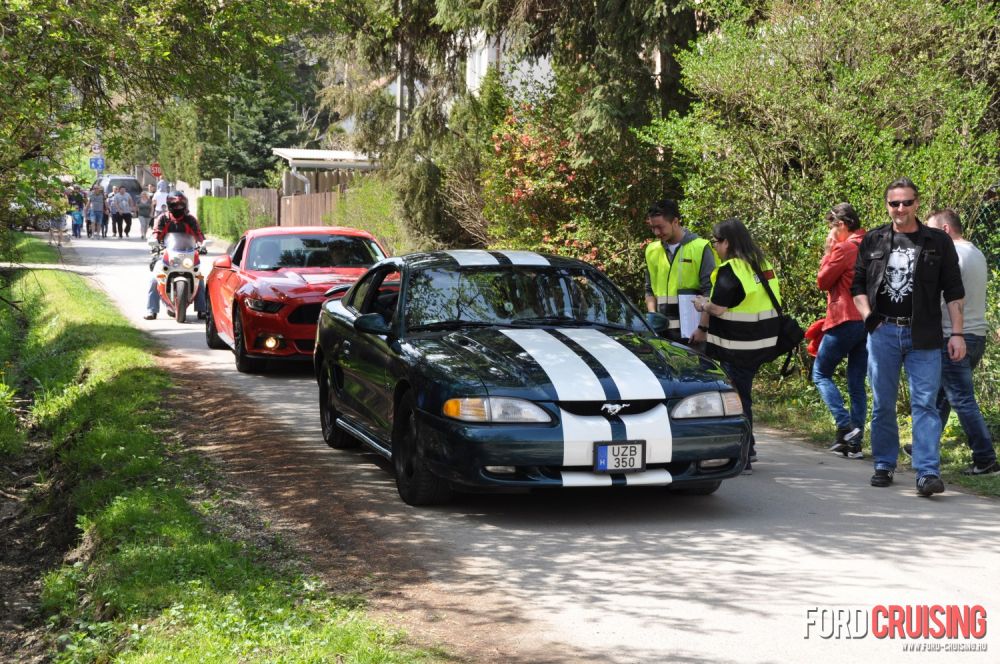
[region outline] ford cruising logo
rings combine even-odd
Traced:
[[[619,404],[606,403],[602,405],[601,410],[607,417],[613,417],[619,414],[623,410],[629,407],[631,404],[627,403]]]

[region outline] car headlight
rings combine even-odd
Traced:
[[[674,419],[694,418],[717,417],[736,415],[742,414],[743,410],[741,401],[737,393],[733,391],[720,392],[715,391],[700,393],[687,397],[674,406],[671,414]]]
[[[500,397],[486,398],[456,398],[446,401],[442,409],[443,414],[454,419],[470,422],[499,423],[545,423],[550,422],[551,418],[547,412],[532,402],[521,399]]]
[[[254,311],[269,313],[277,313],[282,307],[284,303],[252,298],[246,298],[245,302],[248,308]]]

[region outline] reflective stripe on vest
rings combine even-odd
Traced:
[[[679,301],[678,294],[700,294],[700,275],[705,247],[709,245],[706,239],[696,238],[679,246],[671,263],[661,240],[656,240],[647,245],[645,252],[646,265],[649,272],[651,289],[656,299],[658,311],[670,319],[670,329],[679,329]]]
[[[712,276],[713,291],[719,269],[726,265],[730,266],[745,292],[743,300],[720,316],[711,316],[709,320],[709,330],[706,337],[708,343],[724,351],[725,359],[736,359],[749,356],[756,352],[776,345],[780,324],[777,313],[766,291],[749,265],[741,259],[731,259],[718,266]],[[770,266],[765,264],[762,271],[776,297],[780,300],[780,293],[777,280]]]

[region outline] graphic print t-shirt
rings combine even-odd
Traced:
[[[912,313],[912,299],[917,248],[916,241],[919,233],[894,233],[891,252],[889,256],[883,281],[877,294],[877,310],[883,315],[896,317],[910,317]]]

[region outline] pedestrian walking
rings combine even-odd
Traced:
[[[148,192],[144,191],[140,195],[138,202],[136,204],[136,211],[140,225],[140,235],[145,241],[149,225],[153,215],[153,202]]]
[[[712,245],[722,261],[712,274],[711,297],[695,296],[694,308],[702,314],[700,324],[691,339],[695,343],[706,342],[706,353],[721,363],[741,398],[743,409],[751,428],[748,460],[743,473],[752,474],[752,464],[757,458],[753,431],[752,392],[754,379],[762,363],[760,358],[777,345],[780,328],[780,321],[771,296],[780,304],[781,300],[778,281],[772,268],[742,222],[733,217],[713,227]]]
[[[933,212],[927,219],[927,226],[942,230],[952,239],[957,253],[964,291],[963,332],[966,349],[965,357],[957,361],[952,360],[946,344],[942,347],[941,356],[942,367],[941,384],[936,404],[944,427],[953,408],[956,413],[973,454],[973,463],[961,472],[966,475],[1000,474],[1000,469],[991,434],[982,414],[974,393],[973,374],[984,353],[988,328],[985,315],[988,269],[986,257],[973,243],[964,238],[960,215],[953,208]],[[950,334],[952,324],[947,305],[942,301],[942,326],[945,334]]]
[[[692,304],[695,295],[709,296],[711,289],[711,275],[715,268],[715,257],[709,242],[683,227],[677,202],[664,198],[650,206],[647,212],[647,222],[656,239],[647,245],[645,251],[646,272],[645,279],[645,300],[647,312],[658,312],[667,318],[669,325],[662,336],[687,343],[700,318]]]
[[[917,217],[920,193],[911,179],[903,177],[890,183],[883,195],[891,222],[868,232],[861,243],[852,288],[855,303],[868,331],[868,371],[873,400],[870,433],[875,472],[870,481],[873,487],[887,487],[892,484],[899,454],[899,435],[896,407],[901,370],[905,367],[909,383],[913,438],[912,461],[917,476],[916,487],[918,495],[927,496],[943,492],[945,488],[940,476],[940,438],[942,427],[936,403],[941,381],[942,316],[940,302],[943,295],[951,321],[946,347],[949,359],[958,363],[965,355],[963,300],[965,293],[954,243],[945,232],[923,225]]]
[[[851,295],[851,288],[859,246],[865,233],[857,213],[851,204],[845,202],[836,205],[826,214],[825,220],[829,230],[817,277],[817,287],[827,293],[827,306],[822,328],[823,333],[812,368],[812,379],[832,416],[836,427],[836,438],[829,451],[851,459],[861,459],[867,406],[865,379],[867,371],[867,339],[863,321]],[[845,408],[844,399],[833,378],[836,368],[847,358],[847,381],[850,409]]]
[[[87,236],[106,237],[106,227],[103,222],[106,210],[106,195],[100,184],[95,184],[92,188],[85,209],[85,217],[87,221]]]
[[[113,228],[115,237],[122,238],[128,236],[131,227],[132,215],[135,207],[135,203],[125,187],[121,186],[117,190],[111,201],[111,210],[113,217]]]

